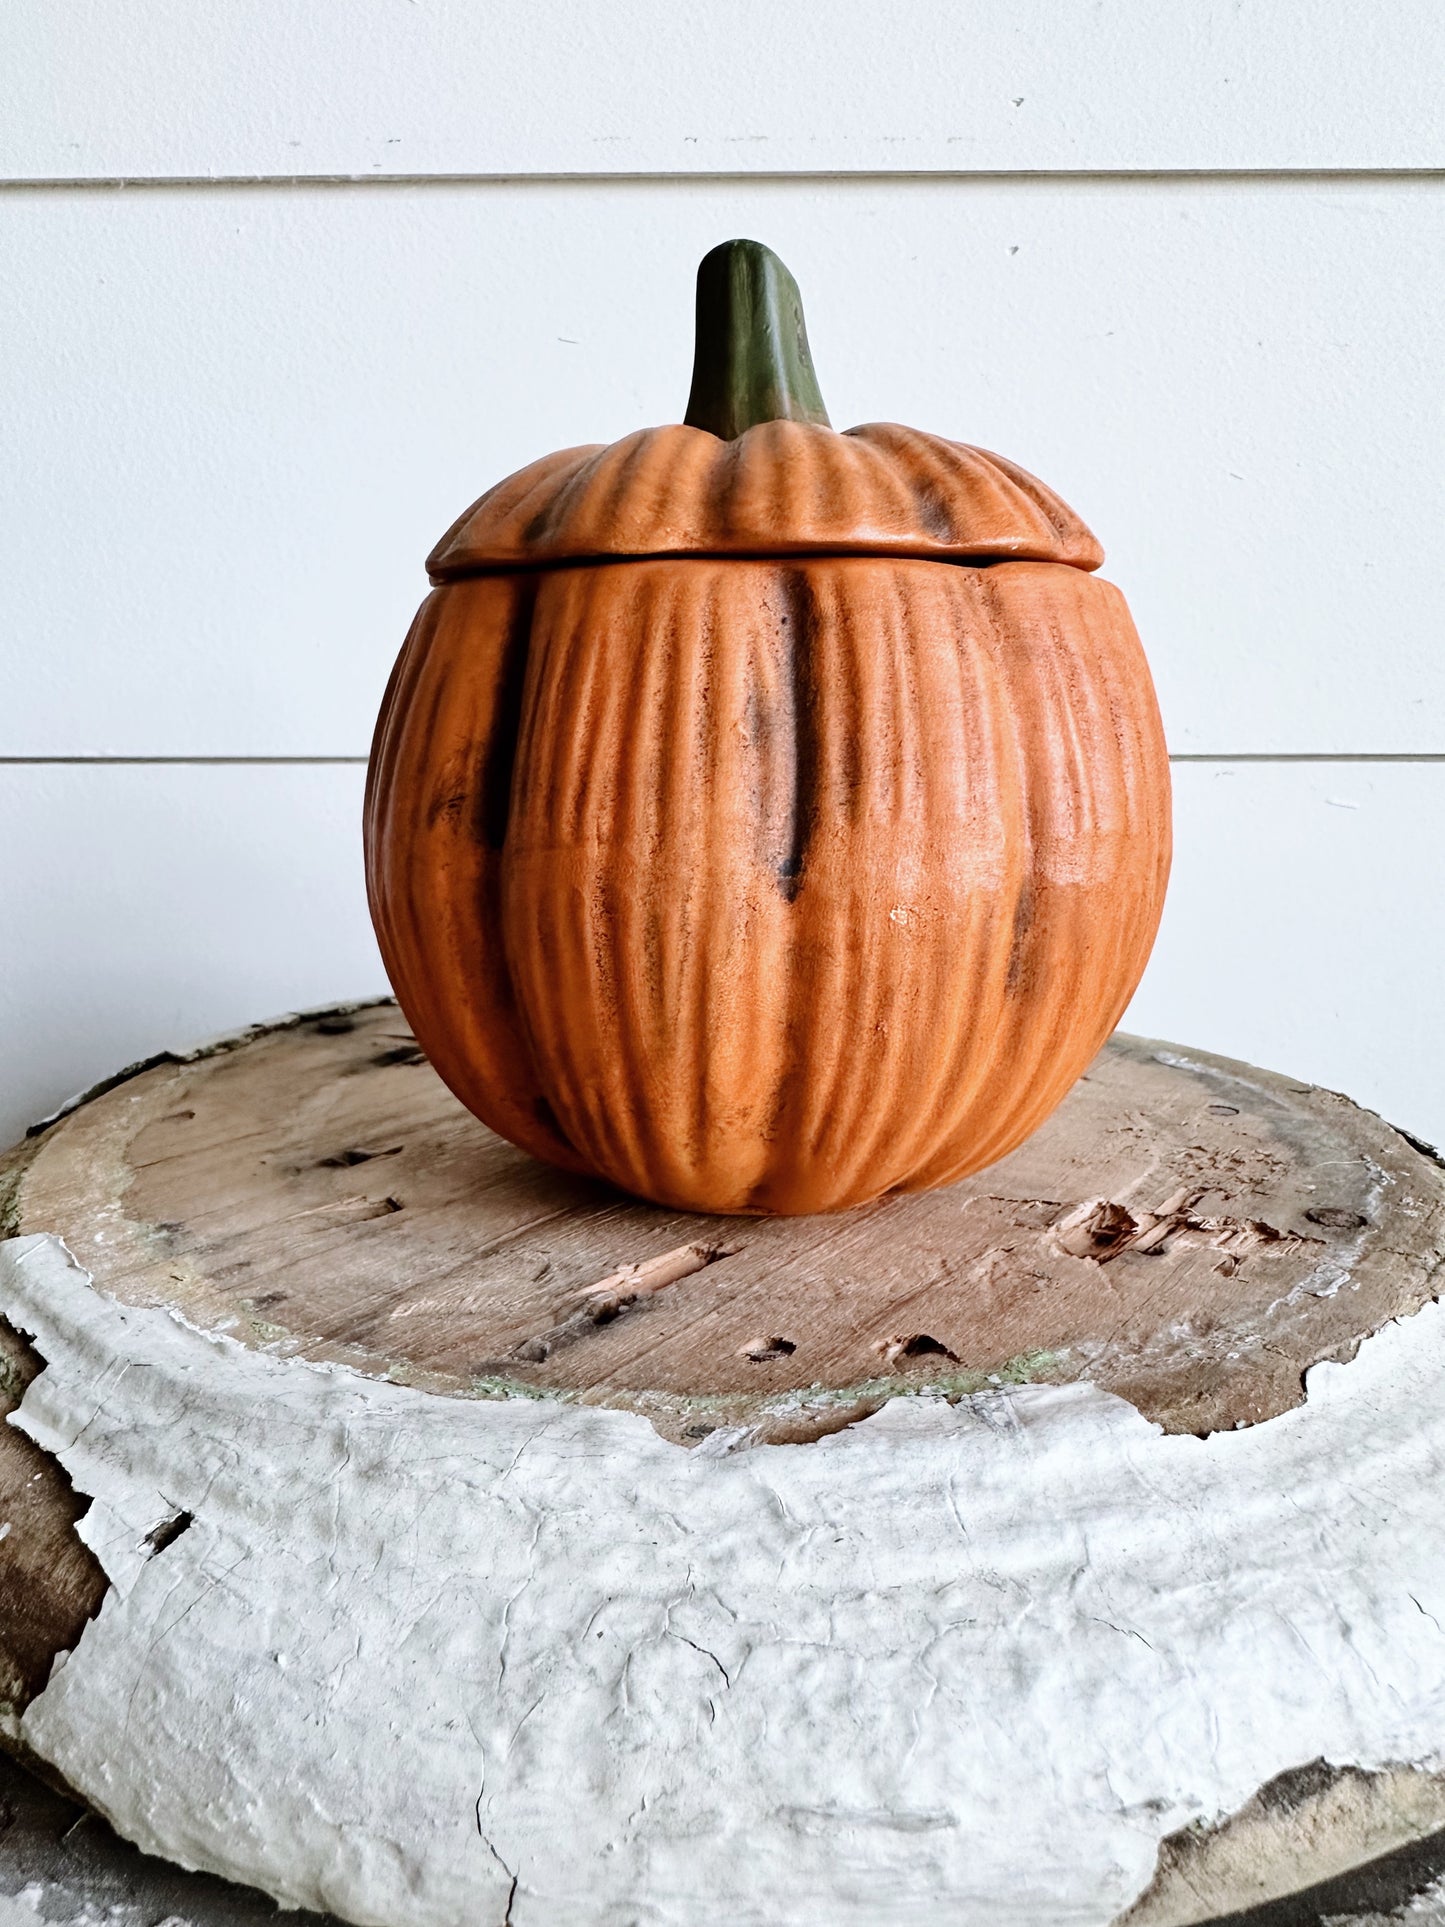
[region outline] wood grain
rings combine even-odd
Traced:
[[[1100,1382],[1170,1430],[1203,1432],[1268,1418],[1301,1399],[1301,1373],[1322,1357],[1348,1358],[1361,1335],[1429,1298],[1445,1230],[1445,1173],[1400,1134],[1337,1095],[1208,1056],[1116,1035],[1054,1117],[1014,1155],[961,1185],[821,1219],[747,1220],[665,1211],[532,1160],[475,1122],[439,1083],[394,1005],[386,1002],[295,1019],[193,1060],[167,1058],[127,1077],[20,1146],[0,1168],[6,1234],[57,1233],[103,1289],[137,1304],[167,1304],[241,1342],[468,1396],[518,1391],[646,1410],[668,1437],[745,1424],[766,1438],[812,1436],[925,1383],[959,1391],[997,1379]],[[659,1289],[628,1290],[629,1272],[689,1249],[711,1254]]]

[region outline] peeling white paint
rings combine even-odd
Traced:
[[[50,1918],[44,1910],[47,1898],[43,1886],[38,1882],[21,1890],[13,1896],[0,1894],[0,1927],[46,1927]],[[83,1927],[91,1927],[91,1923],[86,1922]],[[82,1923],[77,1922],[75,1927],[82,1927]],[[94,1927],[101,1927],[97,1920]],[[168,1923],[162,1923],[162,1927],[168,1927]]]
[[[1003,1388],[959,1403],[908,1399],[819,1442],[703,1456],[665,1443],[636,1415],[549,1403],[456,1401],[254,1352],[96,1293],[57,1241],[32,1237],[0,1248],[0,1307],[49,1360],[16,1419],[95,1501],[80,1527],[113,1581],[102,1612],[24,1718],[24,1739],[141,1846],[362,1922],[411,1927],[512,1926],[875,1927],[946,1915],[951,1927],[1102,1927],[1148,1883],[1163,1834],[1234,1810],[1275,1773],[1318,1757],[1367,1765],[1445,1762],[1445,1317],[1437,1304],[1367,1340],[1352,1364],[1313,1370],[1307,1404],[1266,1424],[1204,1440],[1162,1434],[1125,1403],[1088,1386]],[[184,1511],[195,1522],[152,1555],[145,1537]]]

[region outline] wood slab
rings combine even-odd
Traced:
[[[797,1442],[840,1428],[903,1392],[960,1396],[992,1384],[1092,1379],[1171,1431],[1206,1432],[1260,1422],[1298,1403],[1309,1365],[1351,1356],[1361,1337],[1431,1297],[1445,1239],[1445,1170],[1432,1152],[1337,1094],[1199,1052],[1117,1034],[1044,1129],[1006,1161],[947,1191],[887,1199],[840,1217],[758,1220],[673,1214],[539,1164],[480,1126],[437,1080],[393,1002],[313,1012],[125,1071],[0,1158],[0,1236],[56,1233],[102,1289],[133,1305],[165,1305],[244,1344],[464,1397],[553,1396],[643,1412],[666,1437],[694,1446],[718,1432]],[[12,1529],[0,1544],[0,1701],[17,1714],[100,1603],[104,1579],[70,1527],[82,1508],[51,1461],[8,1426],[0,1430],[0,1492]],[[0,1328],[0,1408],[13,1409],[40,1361]]]
[[[1299,1400],[1302,1371],[1429,1297],[1445,1228],[1445,1171],[1425,1149],[1336,1094],[1200,1053],[1117,1035],[1055,1116],[1011,1158],[947,1191],[888,1199],[836,1218],[708,1218],[665,1211],[537,1163],[479,1125],[438,1082],[391,1002],[296,1018],[195,1055],[146,1065],[89,1098],[0,1161],[0,1233],[55,1232],[102,1288],[133,1304],[166,1304],[249,1345],[467,1396],[529,1391],[645,1410],[668,1436],[698,1438],[702,1427],[749,1425],[769,1439],[813,1436],[924,1382],[961,1392],[989,1383],[1091,1378],[1172,1430],[1202,1433],[1271,1417]]]
[[[1311,1364],[1350,1357],[1363,1337],[1432,1298],[1445,1237],[1445,1170],[1432,1152],[1335,1094],[1201,1053],[1117,1035],[1050,1123],[1009,1160],[949,1191],[890,1199],[838,1218],[778,1220],[705,1218],[669,1213],[538,1165],[484,1129],[440,1085],[391,1002],[310,1013],[130,1070],[32,1134],[0,1163],[0,1235],[58,1234],[100,1287],[128,1304],[161,1305],[257,1350],[333,1363],[449,1396],[551,1398],[640,1411],[670,1440],[710,1450],[740,1438],[802,1442],[845,1426],[900,1394],[958,1397],[992,1385],[1092,1379],[1170,1430],[1200,1433],[1258,1423],[1299,1403]],[[53,1462],[10,1426],[0,1430],[0,1694],[10,1727],[99,1606],[106,1582],[71,1528],[83,1507]],[[41,1363],[13,1333],[0,1329],[0,1409],[12,1409]],[[1428,1812],[1363,1829],[1355,1862],[1440,1825],[1435,1792]],[[1338,1791],[1334,1782],[1290,1796],[1294,1834]],[[1160,1890],[1140,1919],[1201,1918]],[[1192,1894],[1207,1890],[1190,1836],[1178,1876]]]

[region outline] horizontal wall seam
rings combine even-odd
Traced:
[[[1301,764],[1354,763],[1366,764],[1445,763],[1445,752],[1381,752],[1369,751],[1265,752],[1176,752],[1169,756],[1171,763],[1268,763]]]
[[[0,767],[139,766],[178,767],[244,766],[249,767],[297,767],[364,766],[369,759],[364,755],[236,755],[88,755],[0,756]],[[1322,751],[1318,752],[1179,752],[1169,755],[1172,764],[1445,764],[1445,752]]]
[[[1445,163],[1410,166],[1348,167],[989,169],[985,168],[710,170],[667,170],[476,172],[457,171],[279,174],[33,177],[0,177],[0,193],[141,190],[219,190],[452,186],[523,187],[715,186],[799,184],[1038,183],[1043,185],[1236,183],[1241,184],[1401,184],[1445,181]]]
[[[0,767],[107,766],[317,766],[366,765],[367,755],[238,755],[98,755],[0,756]]]

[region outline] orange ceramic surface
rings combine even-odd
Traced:
[[[383,700],[367,787],[367,875],[376,930],[398,999],[439,1074],[485,1123],[534,1154],[677,1208],[753,1213],[832,1211],[890,1192],[945,1184],[1005,1155],[1051,1112],[1115,1025],[1147,961],[1163,902],[1170,853],[1169,770],[1150,677],[1123,596],[1089,571],[1101,554],[1085,526],[1039,483],[999,459],[905,429],[834,430],[792,420],[755,426],[731,441],[695,427],[665,428],[537,465],[485,496],[433,555],[437,586],[420,610]]]
[[[1019,467],[987,451],[895,424],[870,424],[841,433],[817,424],[783,420],[758,424],[729,442],[695,426],[675,425],[639,431],[610,446],[577,448],[549,456],[496,485],[459,519],[427,559],[433,581],[451,580],[483,569],[620,555],[871,553],[958,559],[1014,558],[1059,561],[1094,570],[1104,553],[1087,527],[1052,491]]]

